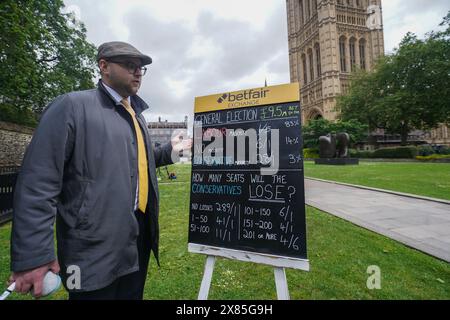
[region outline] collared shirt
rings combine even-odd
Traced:
[[[121,101],[124,98],[112,88],[108,86],[105,82],[102,82],[104,86],[106,89],[114,99],[116,102],[122,104]],[[136,195],[135,200],[134,210],[136,211],[138,207],[139,191],[139,175],[137,175]],[[126,98],[129,104],[131,105],[130,98],[131,97],[128,97]]]

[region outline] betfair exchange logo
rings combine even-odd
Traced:
[[[228,96],[228,94],[226,93],[222,95],[217,101],[218,103],[222,103]]]
[[[258,104],[260,99],[263,99],[267,97],[270,90],[262,88],[256,90],[252,89],[244,91],[241,91],[237,93],[225,93],[218,98],[217,102],[219,103],[228,102],[228,107],[238,107],[256,105]]]

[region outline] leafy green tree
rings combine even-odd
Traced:
[[[0,6],[0,120],[9,121],[31,125],[36,124],[36,117],[51,100],[65,92],[92,88],[96,70],[95,58],[96,48],[86,40],[86,30],[83,24],[71,13],[63,13],[64,4],[62,0],[1,0]]]
[[[308,124],[303,127],[303,136],[304,148],[311,148],[316,149],[319,145],[319,140],[318,140],[320,136],[325,136],[330,133],[333,134],[344,132],[348,133],[351,139],[351,143],[355,143],[363,140],[367,137],[368,133],[368,126],[361,123],[355,120],[345,121],[332,122],[325,119],[310,120]]]
[[[319,119],[315,120],[310,120],[307,124],[303,126],[302,130],[303,144],[304,148],[317,148],[319,144],[318,140],[320,136],[328,135],[329,131],[329,126],[331,122],[325,119]]]
[[[341,118],[346,121],[354,119],[369,125],[371,129],[380,128],[385,129],[389,132],[401,134],[402,140],[402,145],[406,145],[408,134],[414,129],[428,130],[436,127],[441,123],[450,123],[450,13],[450,11],[440,26],[448,26],[445,31],[429,33],[423,41],[410,32],[405,36],[397,50],[391,55],[386,56],[380,59],[372,72],[359,72],[354,75],[349,92],[339,98],[337,106],[341,113]]]

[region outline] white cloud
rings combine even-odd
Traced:
[[[385,39],[385,45],[386,53],[391,53],[399,44],[402,39],[408,32],[412,32],[421,37],[431,30],[437,30],[439,24],[450,8],[450,2],[447,0],[389,0],[383,2],[383,12]]]
[[[194,97],[218,92],[262,86],[266,77],[269,85],[289,82],[289,72],[286,11],[284,0],[167,0],[163,1],[137,0],[64,0],[65,4],[86,24],[88,39],[97,46],[104,42],[116,40],[128,41],[153,58],[154,63],[150,67],[139,94],[150,104],[151,110],[145,114],[147,119],[156,120],[159,116],[170,121],[182,121],[185,115],[192,117]],[[450,8],[448,0],[389,0],[383,2],[385,38],[386,51],[390,53],[408,31],[416,32],[420,36],[431,30],[435,29]]]
[[[68,13],[70,12],[74,14],[77,20],[82,20],[81,11],[80,7],[74,4],[68,6],[62,11]]]

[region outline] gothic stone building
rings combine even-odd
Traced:
[[[381,0],[286,0],[288,28],[290,74],[291,82],[299,82],[301,87],[302,111],[302,121],[305,123],[312,119],[323,118],[335,121],[338,115],[335,110],[337,96],[346,92],[349,86],[350,73],[357,68],[371,70],[377,58],[384,54],[384,42]],[[423,140],[432,143],[450,143],[448,127],[442,126],[440,128],[423,134]]]
[[[291,82],[299,82],[301,86],[301,92],[303,111],[302,117],[304,122],[321,117],[330,120],[335,120],[337,116],[335,111],[336,97],[348,89],[350,72],[357,67],[370,70],[378,57],[384,54],[384,45],[381,8],[381,0],[287,0],[290,73]]]
[[[188,118],[189,117],[185,116],[184,122],[175,122],[161,121],[161,117],[159,117],[158,122],[148,122],[147,125],[150,135],[152,138],[152,143],[155,145],[163,145],[171,141],[172,135],[175,131],[182,130],[187,130],[188,126]]]

